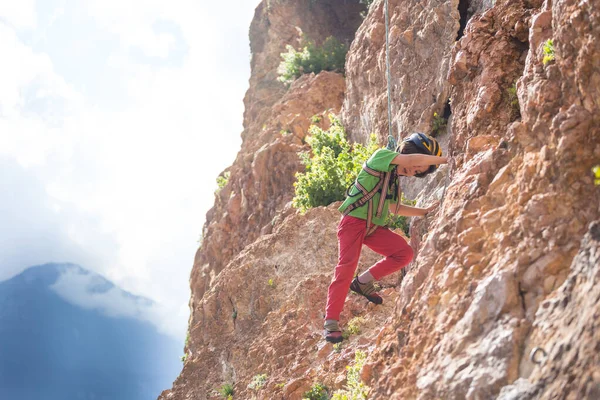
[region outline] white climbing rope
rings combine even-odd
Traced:
[[[384,0],[385,34],[386,69],[387,91],[388,115],[388,149],[395,150],[396,144],[400,142],[400,132],[396,142],[395,137],[392,133],[391,91],[390,61],[389,38],[389,21],[388,0]],[[443,207],[447,187],[448,187],[451,171],[453,170],[450,164],[447,172],[440,206]],[[450,148],[448,156],[452,155]]]
[[[386,36],[385,34],[386,42],[386,68],[387,90],[388,112],[388,132],[389,136],[394,137],[392,133],[392,128],[391,105],[391,86],[390,67],[389,34],[389,25],[388,18],[389,20],[388,9],[388,0],[385,0],[385,11],[384,9],[385,17],[385,26]]]

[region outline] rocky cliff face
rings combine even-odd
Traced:
[[[214,207],[208,212],[203,232],[203,242],[196,255],[191,278],[192,296],[191,305],[192,309],[210,286],[214,278],[236,254],[263,234],[270,232],[273,220],[292,198],[294,175],[301,167],[296,153],[305,149],[304,137],[314,115],[325,115],[329,112],[339,112],[343,100],[344,82],[342,75],[325,73],[318,76],[304,76],[288,88],[277,80],[277,69],[286,45],[298,46],[305,36],[318,43],[333,34],[342,42],[350,43],[361,18],[359,13],[365,9],[359,2],[342,0],[293,2],[272,0],[259,3],[250,30],[250,40],[252,53],[250,87],[244,100],[245,106],[243,141],[241,150],[232,166],[225,173],[229,174],[228,184],[217,194]]]
[[[334,205],[300,215],[290,208],[294,173],[301,168],[298,158],[312,115],[340,112],[352,140],[364,142],[372,130],[385,142],[387,127],[383,1],[375,1],[364,21],[360,16],[363,6],[356,1],[268,1],[261,2],[251,27],[252,75],[247,96],[242,150],[229,170],[229,182],[219,193],[205,225],[203,243],[197,254],[191,278],[192,294],[188,355],[182,374],[161,399],[218,399],[215,390],[225,383],[234,383],[235,399],[299,399],[316,381],[336,390],[345,386],[346,370],[358,349],[368,354],[360,375],[374,399],[596,398],[600,395],[598,315],[600,308],[598,289],[600,242],[600,189],[594,186],[590,169],[600,162],[600,1],[433,1],[389,0],[393,125],[401,133],[432,127],[434,112],[451,116],[442,143],[453,162],[422,184],[406,183],[407,193],[419,193],[420,202],[444,198],[437,215],[412,221],[411,243],[418,253],[405,278],[392,276],[384,282],[384,305],[376,308],[350,294],[341,320],[342,326],[358,316],[362,329],[336,350],[320,338],[326,292],[337,258],[336,226],[339,216]],[[333,72],[302,76],[288,90],[276,81],[276,69],[285,45],[297,43],[300,30],[318,41],[332,34],[351,43],[344,77]],[[543,44],[553,38],[556,59],[543,63]],[[262,388],[247,388],[258,373],[269,377]],[[367,251],[358,269],[367,268],[378,256]]]

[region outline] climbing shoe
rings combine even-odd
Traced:
[[[343,341],[343,337],[337,321],[331,320],[327,320],[324,325],[325,333],[325,341],[332,343],[339,343]]]
[[[355,277],[351,284],[350,289],[354,292],[367,298],[371,302],[377,304],[382,304],[383,300],[381,296],[377,293],[373,282],[371,282],[364,284],[359,282],[357,277]]]

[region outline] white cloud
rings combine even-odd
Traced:
[[[229,3],[186,1],[57,0],[44,3],[44,11],[38,10],[37,23],[11,22],[19,19],[0,12],[13,28],[0,24],[0,46],[4,50],[0,73],[0,155],[10,160],[2,165],[18,176],[8,185],[16,194],[12,202],[0,202],[13,212],[11,223],[0,227],[0,278],[16,273],[16,269],[52,261],[74,262],[100,273],[124,289],[156,301],[153,322],[181,338],[187,325],[190,270],[205,214],[212,204],[217,174],[231,163],[239,147],[243,113],[243,98],[249,74],[248,26],[257,1],[233,0]],[[20,29],[35,28],[32,43],[21,40]],[[39,237],[49,238],[47,246],[42,246]]]
[[[0,82],[0,154],[15,156],[24,165],[41,165],[52,152],[66,152],[74,136],[60,126],[65,124],[82,101],[82,97],[61,77],[54,72],[52,63],[47,54],[34,52],[20,41],[12,30],[0,24],[0,44],[6,61],[1,65]]]
[[[153,317],[151,310],[153,303],[143,298],[132,296],[117,287],[112,285],[102,277],[77,268],[72,266],[65,266],[65,270],[60,274],[57,280],[50,288],[69,302],[84,308],[97,310],[111,317],[119,317],[136,318],[151,321]]]
[[[12,25],[20,29],[27,28],[36,28],[37,20],[35,4],[35,0],[20,0],[16,1],[12,0],[0,0],[0,21],[3,19]]]
[[[161,333],[174,336],[183,339],[182,332],[178,329],[182,317],[187,317],[188,309],[175,309],[171,303],[159,303],[137,296],[133,296],[117,287],[111,285],[102,277],[71,266],[65,266],[65,270],[60,274],[56,282],[50,288],[66,301],[82,308],[98,311],[110,317],[121,318],[133,318],[149,322],[155,325]]]
[[[24,168],[15,161],[4,156],[0,156],[0,187],[3,194],[0,198],[0,214],[2,218],[0,229],[0,281],[8,279],[22,271],[25,267],[42,264],[51,261],[70,261],[97,270],[116,263],[116,257],[118,246],[113,237],[104,231],[97,216],[83,212],[72,204],[62,202],[48,195],[41,180],[31,171]]]

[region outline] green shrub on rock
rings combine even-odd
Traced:
[[[547,63],[555,60],[555,55],[554,44],[552,39],[548,39],[544,44],[543,47],[543,51],[544,55],[543,60],[543,64],[546,65]]]
[[[354,365],[348,366],[347,368],[347,381],[345,390],[338,390],[333,394],[332,400],[366,400],[370,389],[361,381],[360,372],[366,360],[366,353],[362,351],[356,351]]]
[[[299,52],[290,45],[286,46],[287,53],[281,53],[282,61],[278,68],[278,72],[279,76],[278,80],[286,84],[290,83],[304,74],[313,73],[318,73],[323,70],[328,71],[335,71],[343,73],[347,51],[347,46],[339,41],[334,37],[330,36],[324,42],[322,46],[318,46],[311,40],[306,40]]]
[[[246,386],[250,389],[254,390],[258,390],[264,386],[268,378],[266,374],[258,374],[253,377],[251,382]]]
[[[295,174],[298,181],[294,182],[295,196],[293,200],[293,206],[304,212],[310,208],[329,205],[333,202],[343,200],[345,196],[346,190],[355,179],[363,164],[378,147],[375,134],[371,136],[368,146],[357,144],[352,145],[346,140],[344,128],[339,120],[330,115],[331,127],[325,131],[316,126],[311,126],[309,131],[310,135],[307,140],[312,149],[312,156],[308,153],[300,153],[301,161],[306,167],[305,172]]]
[[[310,390],[304,393],[302,400],[329,400],[329,396],[327,392],[327,387],[319,383],[315,383],[311,388]]]

